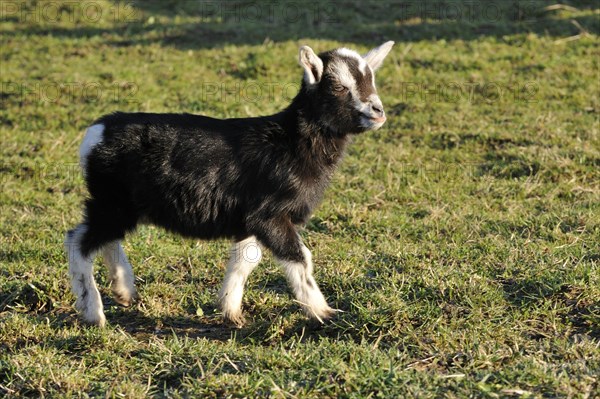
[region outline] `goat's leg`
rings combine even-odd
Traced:
[[[103,304],[93,276],[93,261],[95,252],[87,253],[82,252],[81,244],[84,237],[88,230],[87,224],[80,224],[74,229],[67,232],[65,246],[69,261],[69,272],[71,280],[72,290],[76,297],[76,308],[85,322],[91,324],[103,327],[106,320],[103,311]]]
[[[280,264],[284,267],[285,274],[297,301],[308,316],[321,322],[330,318],[336,312],[327,303],[313,276],[313,265],[311,252],[303,243],[294,226],[289,220],[269,222],[268,227],[262,231],[264,235],[259,236],[259,240],[272,251]]]
[[[242,301],[244,286],[249,275],[252,271],[259,263],[262,256],[262,252],[256,238],[253,236],[234,243],[231,248],[229,261],[227,267],[223,285],[219,293],[219,302],[223,315],[224,319],[240,327],[244,324],[244,318],[242,314]]]
[[[278,261],[283,265],[287,279],[298,302],[308,316],[321,322],[330,318],[335,312],[327,303],[316,282],[313,276],[313,271],[312,256],[310,250],[302,243],[298,236],[298,242],[301,247],[303,258],[302,260],[294,260],[277,257]]]
[[[77,298],[76,307],[85,322],[100,326],[105,324],[102,301],[93,277],[93,261],[95,254],[101,251],[110,267],[110,274],[113,281],[113,291],[117,296],[119,302],[130,302],[135,292],[133,285],[133,274],[119,243],[124,237],[126,231],[134,230],[137,220],[136,213],[117,186],[112,185],[112,181],[99,180],[104,184],[103,188],[112,192],[103,192],[100,197],[96,196],[87,200],[85,206],[85,221],[75,229],[67,233],[66,246],[69,259],[69,267],[73,291]]]
[[[115,240],[106,244],[102,248],[102,256],[109,269],[111,284],[111,289],[113,293],[115,301],[124,306],[130,306],[136,297],[136,291],[134,283],[134,275],[131,264],[128,261],[127,257],[119,240]]]

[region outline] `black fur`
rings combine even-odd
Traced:
[[[185,114],[117,113],[102,117],[94,123],[105,125],[103,142],[93,148],[88,158],[86,176],[89,198],[86,202],[84,222],[88,228],[81,241],[82,253],[87,256],[108,242],[122,238],[140,222],[154,224],[189,237],[208,239],[227,237],[240,240],[253,235],[280,259],[300,262],[304,259],[296,228],[306,222],[321,199],[336,166],[342,158],[350,134],[364,132],[360,125],[360,115],[348,102],[348,93],[337,93],[331,90],[335,80],[327,74],[327,64],[332,57],[331,53],[322,53],[325,75],[316,87],[308,88],[305,83],[291,105],[281,113],[267,117],[220,120],[204,116]]]

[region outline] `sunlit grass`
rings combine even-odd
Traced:
[[[498,2],[499,18],[477,13],[471,18],[420,18],[417,9],[403,9],[395,2],[371,2],[366,14],[363,2],[286,2],[274,7],[272,19],[244,17],[254,2],[228,2],[229,9],[210,9],[216,2],[179,1],[119,3],[103,2],[3,2],[0,17],[0,118],[1,152],[0,233],[0,392],[9,396],[234,397],[598,397],[600,358],[600,256],[599,15],[592,2],[572,1],[562,7],[551,7],[555,2],[530,1],[519,10],[510,2]],[[112,111],[193,112],[219,117],[257,116],[276,112],[287,106],[303,74],[296,61],[298,47],[306,43],[318,51],[344,46],[364,51],[386,40],[396,40],[396,46],[377,76],[377,85],[389,117],[385,128],[356,138],[323,201],[303,234],[315,261],[317,279],[332,305],[344,311],[333,323],[317,327],[306,320],[289,294],[282,272],[269,255],[251,277],[243,304],[249,324],[239,331],[223,327],[214,303],[226,262],[228,243],[186,240],[147,225],[126,239],[125,247],[136,272],[141,300],[133,309],[122,309],[111,299],[105,268],[96,262],[109,327],[103,330],[82,326],[76,318],[62,243],[64,232],[78,222],[85,190],[76,162],[82,132],[96,117]],[[461,11],[473,2],[454,1]],[[305,11],[283,16],[295,6]]]

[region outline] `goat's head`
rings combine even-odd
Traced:
[[[322,53],[317,56],[309,46],[300,47],[299,58],[300,65],[305,69],[304,76],[303,89],[310,98],[312,108],[317,114],[319,121],[334,131],[341,133],[359,133],[380,128],[386,120],[385,114],[382,103],[376,91],[374,73],[381,65],[393,46],[394,41],[389,41],[369,51],[364,57],[352,50],[342,48]]]

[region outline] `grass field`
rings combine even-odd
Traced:
[[[225,2],[179,1],[97,2],[7,1],[0,2],[0,169],[0,395],[11,397],[113,397],[462,398],[469,397],[600,398],[600,114],[599,59],[600,9],[594,1],[453,1],[338,1]],[[106,271],[98,259],[96,270],[109,326],[103,330],[82,325],[75,315],[63,247],[64,232],[79,222],[85,191],[77,164],[82,131],[98,116],[113,111],[194,112],[219,117],[266,115],[284,108],[297,90],[303,72],[296,62],[298,46],[306,43],[318,51],[344,46],[363,51],[392,39],[397,44],[377,75],[378,88],[389,117],[384,129],[356,137],[324,200],[302,234],[315,259],[316,277],[331,305],[345,311],[323,327],[308,322],[290,296],[283,274],[269,255],[250,278],[243,304],[248,323],[242,330],[224,326],[214,305],[228,253],[228,243],[186,240],[154,227],[143,227],[126,239],[125,248],[136,272],[140,301],[131,309],[120,308],[111,298]]]

